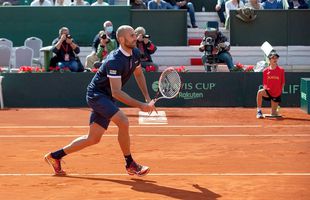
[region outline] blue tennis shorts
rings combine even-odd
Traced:
[[[110,120],[119,110],[114,101],[113,101],[109,98],[103,95],[99,95],[101,96],[91,97],[87,96],[87,102],[90,107],[92,110],[90,115],[90,119],[89,123],[91,124],[95,122],[104,128],[107,129],[109,125],[110,121]]]

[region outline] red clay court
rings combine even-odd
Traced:
[[[0,199],[6,200],[59,199],[74,200],[99,199],[118,200],[137,199],[150,200],[169,199],[192,200],[242,200],[246,199],[257,200],[309,200],[310,193],[310,116],[298,108],[282,108],[281,112],[285,118],[279,120],[271,119],[259,120],[255,118],[256,108],[159,108],[160,112],[165,110],[168,124],[139,124],[138,109],[123,108],[129,117],[131,128],[132,151],[135,159],[142,164],[148,165],[152,168],[150,174],[142,178],[126,175],[123,157],[117,141],[117,129],[112,123],[99,144],[65,157],[63,167],[69,175],[65,177],[53,177],[51,168],[44,162],[43,157],[47,152],[60,148],[79,136],[87,133],[89,110],[83,107],[82,109],[12,109],[0,111]],[[265,112],[269,111],[266,107]]]

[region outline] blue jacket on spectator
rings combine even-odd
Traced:
[[[264,1],[262,4],[263,8],[266,9],[283,9],[283,4],[282,0],[274,0],[273,2],[266,0],[268,1]]]
[[[149,10],[156,9],[173,9],[172,5],[163,0],[160,0],[159,4],[154,0],[152,0],[148,2],[148,8]]]

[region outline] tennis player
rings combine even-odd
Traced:
[[[109,126],[110,121],[114,122],[118,127],[118,141],[126,162],[126,169],[128,174],[131,175],[144,176],[150,171],[149,167],[141,165],[134,161],[132,157],[130,147],[129,124],[127,116],[115,105],[115,99],[130,106],[140,108],[141,111],[148,112],[152,112],[155,108],[153,104],[150,104],[151,100],[147,89],[146,82],[140,63],[140,55],[139,51],[136,47],[137,38],[133,28],[124,24],[118,28],[116,35],[120,45],[118,49],[110,53],[97,72],[88,86],[86,98],[88,104],[92,109],[90,117],[90,126],[88,135],[82,136],[76,139],[66,146],[58,150],[45,155],[45,160],[53,169],[56,175],[66,175],[65,171],[61,167],[61,159],[67,155],[85,148],[86,147],[99,143],[102,136]],[[128,81],[133,73],[138,85],[144,96],[147,103],[141,102],[131,97],[122,90],[122,86]]]
[[[263,72],[263,89],[258,90],[257,95],[257,116],[255,117],[259,118],[257,119],[264,118],[263,114],[261,110],[262,106],[262,99],[266,100],[267,101],[271,101],[271,116],[276,117],[278,116],[278,112],[277,109],[281,100],[281,96],[282,92],[285,82],[285,73],[283,68],[278,66],[278,62],[279,56],[276,52],[277,51],[272,51],[269,55],[268,57],[269,61],[269,65]]]

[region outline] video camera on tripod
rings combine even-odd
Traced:
[[[202,41],[202,43],[204,46],[204,56],[205,58],[203,60],[204,64],[214,64],[218,62],[217,52],[215,50],[215,41],[217,37],[218,31],[215,29],[209,28],[205,30],[204,37]]]

